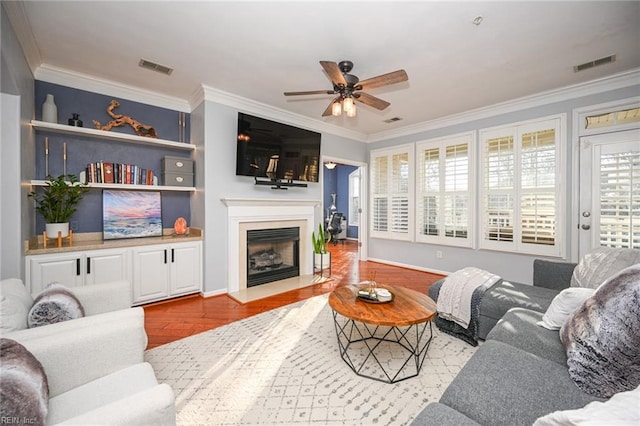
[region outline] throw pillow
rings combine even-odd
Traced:
[[[64,321],[79,318],[84,316],[84,310],[80,302],[72,292],[62,284],[56,283],[50,283],[42,293],[37,296],[29,313],[28,320],[29,328],[32,328]]]
[[[33,299],[20,279],[5,279],[0,282],[0,334],[6,333],[27,328],[27,315],[33,303]]]
[[[556,411],[537,419],[533,426],[553,426],[606,425],[640,425],[640,386],[634,390],[615,394],[608,400],[603,402],[595,401],[588,404],[583,408],[572,410]]]
[[[20,419],[19,423],[27,423],[33,425],[45,425],[48,411],[49,393],[47,379],[42,365],[22,344],[10,339],[0,338],[0,384],[0,420]]]
[[[604,247],[600,247],[583,256],[573,272],[570,287],[581,287],[596,288],[601,285],[604,281],[618,272],[627,267],[640,263],[640,250],[634,249],[624,249]]]
[[[609,279],[588,299],[575,311],[560,330],[560,338],[566,350],[569,375],[579,388],[589,394],[603,398],[607,398],[618,392],[631,390],[640,385],[640,323],[640,263],[623,270]]]
[[[588,298],[595,292],[595,289],[574,287],[562,290],[553,300],[541,320],[536,325],[552,330],[559,330],[573,312]]]

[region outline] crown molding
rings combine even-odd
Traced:
[[[214,102],[232,107],[238,110],[262,116],[319,132],[324,132],[362,142],[367,142],[367,134],[350,130],[314,119],[309,117],[294,113],[217,89],[203,85],[202,90],[203,100]],[[197,99],[198,93],[196,92],[194,99]]]
[[[11,24],[13,30],[22,48],[23,53],[32,73],[42,64],[42,57],[33,33],[31,24],[28,18],[22,1],[3,1],[2,5]]]
[[[594,80],[544,92],[456,114],[392,130],[375,133],[369,135],[366,142],[376,142],[442,128],[499,115],[563,101],[637,85],[640,83],[640,67],[631,70]]]
[[[130,100],[169,109],[190,113],[191,111],[189,103],[185,100],[165,95],[116,82],[95,77],[44,64],[36,69],[34,73],[35,79],[91,92]]]

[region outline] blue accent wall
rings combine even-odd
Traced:
[[[325,208],[324,214],[325,220],[327,217],[327,210],[332,203],[331,194],[333,193],[337,194],[336,201],[337,212],[342,212],[347,220],[348,225],[349,207],[349,175],[359,168],[356,166],[338,164],[334,169],[330,170],[325,168],[324,173],[324,197],[323,201]],[[347,231],[347,237],[357,239],[358,237],[358,226],[348,226]]]
[[[79,176],[81,171],[85,170],[88,163],[101,161],[136,165],[143,168],[152,170],[162,184],[162,159],[167,156],[191,158],[191,152],[161,147],[98,139],[72,135],[65,135],[39,130],[36,134],[35,162],[36,166],[36,179],[45,180],[45,162],[44,145],[45,137],[49,137],[49,174],[54,177],[63,173],[63,144],[67,142],[67,173]],[[95,128],[91,120],[98,120],[103,126],[112,119],[105,110],[113,98],[121,104],[113,113],[126,115],[155,128],[160,139],[179,141],[178,111],[171,110],[40,81],[35,81],[35,119],[42,120],[42,106],[47,94],[52,94],[57,107],[59,124],[67,124],[73,113],[77,113],[85,128]],[[71,226],[74,232],[102,232],[102,189],[92,189],[81,202],[78,210],[71,219]],[[162,212],[163,228],[170,228],[178,217],[184,217],[191,223],[190,192],[178,192],[162,191]],[[129,125],[109,130],[113,132],[135,135],[133,128]],[[37,214],[36,223],[36,232],[41,233],[44,229],[44,220]],[[186,114],[186,138],[190,134],[189,123],[189,114]]]

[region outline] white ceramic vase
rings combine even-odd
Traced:
[[[66,238],[69,233],[69,223],[45,223],[45,230],[48,238],[57,238],[59,230],[61,233],[61,237]]]
[[[57,107],[54,101],[54,96],[50,94],[46,94],[46,99],[42,106],[42,121],[54,123],[58,124],[58,118]]]
[[[332,253],[329,252],[325,253],[314,253],[314,266],[316,270],[320,270],[329,269],[331,264],[331,254]]]

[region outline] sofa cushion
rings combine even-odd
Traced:
[[[636,425],[640,424],[640,386],[634,390],[615,394],[608,400],[604,402],[595,401],[587,404],[584,408],[573,410],[556,411],[540,418],[535,422],[533,426],[590,425]]]
[[[499,320],[510,308],[517,307],[525,308],[544,313],[559,291],[524,284],[502,281],[487,290],[482,300],[480,308],[481,315],[487,316]]]
[[[431,403],[426,406],[412,422],[410,426],[427,426],[431,425],[446,426],[480,426],[478,423],[464,415],[441,403]]]
[[[487,336],[486,340],[493,340],[502,342],[540,357],[557,363],[565,367],[567,359],[565,349],[559,337],[559,332],[550,330],[537,326],[543,315],[544,314],[523,308],[513,308],[507,312],[491,331]]]
[[[575,310],[588,298],[595,292],[595,289],[574,287],[563,290],[554,298],[538,325],[551,330],[559,330],[564,324]]]
[[[33,303],[33,299],[20,279],[5,279],[0,282],[0,334],[6,334],[6,333],[27,328],[27,315]]]
[[[157,381],[151,365],[147,363],[139,363],[115,372],[51,398],[49,406],[48,424],[56,424],[98,408],[118,400],[123,399],[157,385]]]
[[[618,392],[631,390],[640,385],[640,313],[640,263],[621,271],[603,283],[590,298],[579,307],[561,329],[560,337],[567,351],[569,374],[579,388],[592,395],[607,398]]]
[[[553,411],[580,408],[588,403],[599,399],[585,393],[578,389],[568,375],[566,367],[495,340],[489,340],[482,344],[445,391],[439,402],[460,412],[478,423],[495,426],[531,425],[536,419]]]
[[[617,249],[606,247],[600,247],[583,256],[574,270],[571,281],[571,287],[581,287],[596,288],[602,284],[607,279],[623,269],[638,263],[640,263],[640,250],[634,249]]]
[[[83,317],[84,311],[79,301],[68,288],[58,283],[51,283],[35,298],[34,303],[29,312],[27,320],[30,328],[46,325]]]
[[[0,394],[0,419],[4,420],[11,419],[27,419],[29,424],[44,425],[47,417],[49,395],[47,378],[40,362],[21,344],[11,339],[0,338]]]

